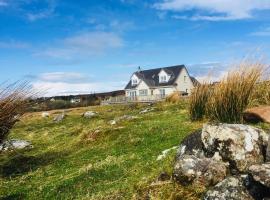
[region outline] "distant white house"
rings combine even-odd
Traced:
[[[128,83],[125,88],[125,93],[126,97],[130,99],[142,100],[150,100],[161,99],[177,91],[185,95],[189,95],[191,91],[198,82],[195,78],[190,76],[187,69],[184,65],[176,65],[178,66],[173,66],[161,68],[152,69],[148,70],[139,70],[133,73]]]

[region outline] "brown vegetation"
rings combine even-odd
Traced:
[[[190,101],[190,109],[191,119],[194,120],[202,119],[204,115],[211,121],[219,122],[234,123],[238,123],[243,121],[243,112],[254,99],[258,99],[255,101],[261,101],[259,100],[263,95],[258,95],[259,92],[257,84],[261,81],[265,65],[260,62],[256,62],[244,61],[237,65],[233,70],[229,72],[227,76],[222,79],[220,83],[213,85],[207,84],[203,84],[195,88],[192,93]]]
[[[28,103],[27,104],[27,100],[30,96],[34,95],[33,94],[29,85],[27,82],[15,82],[17,83],[9,84],[10,85],[2,84],[0,87],[0,143],[2,143],[7,137],[10,130],[19,119],[19,118],[24,112]]]

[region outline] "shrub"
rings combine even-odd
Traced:
[[[166,102],[173,103],[178,103],[182,101],[184,97],[179,93],[181,92],[174,92],[167,97],[166,98]]]
[[[192,90],[191,95],[189,101],[189,111],[191,120],[199,120],[203,118],[206,112],[206,107],[208,100],[210,96],[211,90],[211,85],[207,83],[203,83],[203,84],[198,85]]]
[[[263,64],[256,62],[248,62],[244,61],[234,70],[228,73],[226,77],[222,79],[220,83],[214,86],[212,91],[211,96],[208,100],[207,107],[207,117],[212,121],[230,123],[238,123],[243,121],[243,112],[247,107],[249,103],[256,84],[261,78],[263,68]]]
[[[32,95],[30,87],[27,82],[17,82],[13,84],[11,84],[6,86],[2,84],[0,87],[0,143],[2,143],[7,137],[10,130],[14,125],[19,118],[25,111],[28,104],[28,98]]]

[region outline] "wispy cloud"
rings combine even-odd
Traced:
[[[261,29],[250,34],[250,35],[255,36],[270,36],[270,27],[264,27],[266,28],[261,28]]]
[[[0,49],[23,49],[28,48],[30,47],[30,43],[29,45],[28,43],[15,40],[9,40],[5,41],[0,41]]]
[[[270,9],[270,2],[267,0],[219,0],[215,1],[209,0],[163,0],[162,2],[154,4],[154,7],[159,10],[165,10],[177,12],[192,11],[190,10],[201,12],[205,12],[208,14],[197,14],[188,16],[186,15],[174,15],[175,18],[181,19],[185,19],[197,21],[197,20],[214,21],[237,20],[252,18],[254,17],[253,12],[254,11],[262,10],[266,10]]]
[[[56,48],[54,47],[50,47],[35,54],[39,56],[45,56],[54,58],[71,59],[75,57],[80,57],[92,55],[97,55],[101,54],[110,49],[116,49],[122,47],[124,43],[123,39],[118,35],[114,33],[110,32],[88,32],[66,38],[62,40],[57,44],[53,44],[53,46],[59,46]]]
[[[8,4],[5,0],[0,0],[0,7],[4,7],[9,5]]]
[[[33,11],[28,11],[26,14],[26,16],[28,20],[33,22],[41,19],[45,19],[51,17],[55,14],[56,5],[56,1],[54,0],[47,0],[46,3],[47,1],[47,5],[46,7],[39,10]]]
[[[43,95],[48,96],[66,95],[75,94],[88,94],[94,92],[103,92],[115,90],[122,89],[126,83],[122,81],[94,81],[90,78],[93,76],[75,72],[51,72],[49,73],[43,73],[35,76],[29,75],[25,78],[30,78],[32,81],[32,86],[34,90],[41,91]]]

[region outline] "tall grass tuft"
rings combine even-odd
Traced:
[[[221,80],[221,82],[213,87],[212,94],[208,101],[207,106],[207,110],[206,114],[210,121],[230,123],[241,123],[243,120],[243,112],[247,107],[251,100],[251,96],[254,91],[256,84],[261,79],[264,65],[259,62],[255,62],[243,61],[238,67],[233,70],[229,72],[227,76]]]
[[[10,130],[18,120],[19,116],[21,116],[24,112],[27,106],[27,99],[31,96],[33,95],[31,88],[27,82],[15,82],[17,83],[9,84],[10,85],[2,84],[0,86],[0,144],[6,139]]]
[[[198,85],[192,90],[191,95],[189,101],[190,105],[189,106],[189,111],[191,120],[199,120],[203,119],[203,118],[206,113],[206,108],[208,100],[211,94],[211,88],[210,84],[206,83],[203,83]]]
[[[265,80],[256,84],[254,90],[252,94],[251,100],[249,106],[251,107],[263,105],[270,105],[270,82],[269,80]]]

